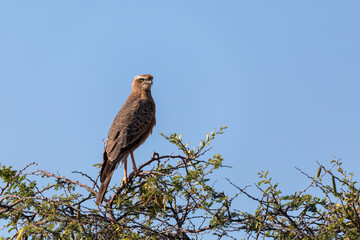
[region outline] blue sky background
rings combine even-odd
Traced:
[[[33,161],[40,163],[40,168],[70,176],[72,170],[84,171],[95,177],[99,171],[91,165],[102,161],[103,142],[113,119],[130,92],[134,75],[149,73],[154,74],[153,96],[157,105],[157,125],[146,143],[134,153],[138,164],[146,162],[155,150],[161,154],[178,153],[176,147],[166,142],[158,133],[183,133],[183,138],[196,147],[206,133],[223,125],[229,126],[226,132],[214,141],[212,153],[222,152],[226,164],[234,168],[222,170],[214,176],[219,186],[230,194],[235,190],[222,184],[226,176],[242,187],[257,182],[257,172],[267,170],[284,191],[295,191],[307,185],[308,181],[296,171],[295,166],[315,175],[317,168],[316,160],[328,165],[333,155],[343,159],[345,168],[353,172],[358,180],[360,173],[360,109],[360,28],[359,1],[137,1],[4,1],[0,3],[0,129],[0,162],[18,169]],[[251,208],[253,202],[241,197],[237,207],[244,211]],[[119,169],[112,182],[121,181],[123,172]]]

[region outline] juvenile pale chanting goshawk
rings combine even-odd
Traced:
[[[123,181],[127,184],[127,158],[130,153],[135,172],[137,169],[134,158],[133,151],[144,142],[152,131],[153,128],[156,123],[155,114],[155,104],[151,94],[151,89],[153,78],[153,76],[149,74],[144,75],[140,75],[135,77],[132,84],[132,91],[117,114],[110,128],[107,138],[106,146],[103,156],[103,162],[100,174],[101,185],[96,202],[98,205],[102,203],[106,191],[114,171],[120,163],[124,163],[124,176]]]

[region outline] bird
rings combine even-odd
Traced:
[[[123,181],[126,185],[128,181],[127,174],[127,161],[128,155],[130,155],[135,172],[138,172],[133,153],[148,137],[152,132],[153,128],[156,124],[155,111],[155,103],[152,97],[151,90],[153,82],[153,76],[150,74],[145,74],[143,75],[139,75],[134,78],[132,84],[132,91],[115,117],[109,130],[103,156],[103,163],[100,172],[100,178],[101,184],[97,198],[96,204],[99,205],[103,202],[105,194],[115,169],[117,168],[119,164],[124,164],[124,176]]]

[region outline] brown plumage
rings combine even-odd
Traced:
[[[153,128],[156,123],[155,114],[155,104],[151,95],[151,88],[153,76],[149,74],[145,75],[140,75],[135,77],[132,84],[132,91],[116,116],[110,128],[107,138],[106,146],[103,156],[103,162],[100,174],[101,185],[98,196],[96,201],[97,205],[101,204],[104,198],[105,193],[109,184],[114,171],[120,163],[124,163],[124,183],[127,183],[127,158],[130,153],[134,169],[136,172],[137,170],[133,155],[133,151],[144,142],[152,131]]]

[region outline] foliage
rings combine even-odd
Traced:
[[[174,134],[164,137],[181,149],[185,155],[170,155],[160,156],[155,152],[151,159],[139,167],[139,172],[130,174],[128,183],[114,186],[108,193],[105,205],[95,206],[94,202],[98,188],[98,184],[96,180],[84,173],[78,173],[85,177],[93,183],[92,187],[74,180],[42,170],[28,171],[37,164],[32,163],[19,171],[14,170],[10,167],[2,166],[0,176],[4,185],[1,185],[0,218],[7,220],[6,228],[13,234],[12,238],[21,239],[28,237],[35,239],[190,239],[190,236],[197,238],[206,233],[216,234],[220,236],[227,234],[226,220],[232,201],[222,192],[216,191],[208,176],[221,167],[223,159],[219,153],[206,160],[202,160],[210,143],[218,134],[222,134],[225,127],[208,135],[200,143],[198,148],[190,149],[181,139],[180,135]],[[47,186],[39,184],[40,178],[47,178]]]
[[[262,192],[262,198],[257,198],[250,196],[242,189],[240,190],[259,204],[255,214],[241,214],[253,220],[247,223],[249,236],[273,237],[279,239],[358,239],[360,235],[360,220],[359,216],[360,210],[359,200],[360,192],[355,186],[357,182],[353,180],[353,173],[348,173],[341,167],[342,162],[336,159],[331,161],[332,165],[329,169],[318,163],[319,167],[315,177],[313,177],[298,169],[303,175],[307,177],[310,181],[309,185],[303,190],[290,195],[285,195],[278,189],[279,183],[273,184],[267,172],[263,172],[259,173],[261,181],[257,184],[258,189]],[[314,195],[307,193],[311,189],[316,191]]]
[[[207,135],[196,148],[189,148],[178,134],[163,135],[170,143],[175,144],[180,151],[181,155],[161,155],[154,153],[150,160],[139,167],[139,171],[130,173],[128,184],[114,185],[108,192],[103,206],[95,206],[95,200],[99,186],[97,180],[83,172],[78,172],[88,183],[81,182],[42,170],[29,170],[38,164],[32,163],[18,171],[9,166],[0,165],[0,216],[13,239],[88,239],[208,239],[211,234],[217,239],[234,238],[239,235],[254,239],[271,237],[278,239],[357,239],[360,235],[359,202],[359,191],[351,173],[347,173],[341,166],[341,161],[335,159],[329,168],[320,164],[316,176],[311,176],[298,169],[309,181],[308,186],[302,190],[289,195],[283,194],[278,184],[273,182],[268,172],[259,172],[260,181],[255,185],[259,196],[250,195],[247,187],[241,188],[228,180],[235,190],[232,196],[216,189],[216,184],[211,177],[213,173],[224,166],[221,154],[216,154],[206,159],[211,141],[218,135],[223,133],[224,127]],[[252,213],[233,209],[234,201],[240,201],[239,196],[247,197],[258,204],[256,211]]]

